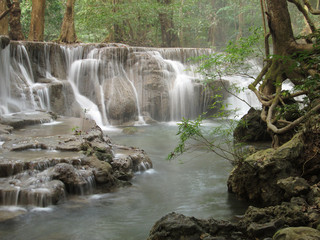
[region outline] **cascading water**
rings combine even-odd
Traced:
[[[33,44],[26,45],[15,43],[0,51],[2,64],[0,70],[2,87],[0,93],[1,103],[1,114],[23,111],[41,109],[56,112],[61,115],[74,116],[84,116],[94,119],[101,128],[111,125],[132,125],[136,123],[144,124],[143,117],[150,117],[157,121],[179,121],[183,118],[194,118],[206,110],[209,104],[213,101],[201,82],[201,76],[190,69],[197,67],[187,62],[187,58],[207,53],[211,50],[191,49],[172,49],[136,48],[123,45],[93,45],[61,46],[54,44],[46,44],[34,43],[38,51],[33,51]],[[231,78],[228,80],[243,85],[243,79]],[[244,98],[249,99],[252,97],[245,94]],[[246,109],[242,105],[240,109]],[[230,101],[234,103],[234,98]]]
[[[10,98],[11,93],[10,92],[11,89],[10,84],[10,63],[9,65],[10,59],[10,46],[8,46],[4,49],[0,51],[0,58],[1,62],[0,67],[0,82],[1,86],[0,91],[0,114],[5,114],[9,112],[8,105],[8,101]]]

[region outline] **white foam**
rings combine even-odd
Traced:
[[[53,125],[57,125],[63,123],[60,121],[53,121],[48,123],[44,123],[41,125],[48,126]]]
[[[16,206],[2,206],[1,208],[0,206],[0,211],[8,211],[13,212],[22,211],[27,212],[27,209],[22,207]]]
[[[31,212],[51,212],[55,209],[52,207],[42,207],[44,208],[40,207],[35,207],[31,209]]]

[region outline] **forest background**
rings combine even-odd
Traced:
[[[150,0],[69,0],[74,12],[74,23],[77,42],[112,42],[123,43],[134,46],[171,47],[213,47],[217,49],[224,48],[228,42],[248,35],[250,30],[262,27],[260,1],[254,0]],[[58,40],[62,30],[61,26],[66,9],[67,1],[46,0],[37,0],[41,5],[45,5],[44,30],[43,41],[51,41]],[[35,0],[20,0],[22,33],[26,39],[30,38],[30,25],[32,13],[32,5]],[[293,4],[289,4],[293,27],[296,35],[305,30],[306,22]],[[319,9],[319,0],[314,0],[310,2]],[[4,5],[5,0],[1,0]]]

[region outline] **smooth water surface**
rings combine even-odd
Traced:
[[[133,186],[120,189],[112,193],[73,197],[63,204],[47,208],[22,208],[26,213],[14,219],[0,223],[0,240],[26,240],[30,239],[34,240],[45,239],[64,240],[68,239],[81,240],[117,240],[124,239],[141,240],[146,239],[153,224],[163,216],[173,211],[201,218],[213,217],[217,219],[229,219],[238,214],[243,214],[246,207],[244,203],[237,201],[233,195],[228,194],[226,183],[228,175],[232,168],[229,162],[221,159],[214,154],[202,151],[194,151],[169,162],[165,158],[177,143],[177,125],[164,123],[159,125],[137,127],[139,131],[133,135],[125,135],[120,130],[107,132],[114,143],[143,148],[153,161],[154,169],[141,173],[137,173],[132,182]]]

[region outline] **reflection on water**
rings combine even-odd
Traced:
[[[219,158],[211,153],[200,151],[196,151],[183,155],[178,159],[171,161],[165,160],[167,155],[177,143],[176,126],[171,124],[161,124],[153,126],[139,126],[137,133],[133,135],[126,135],[118,131],[106,132],[115,143],[139,147],[145,150],[153,161],[154,169],[142,173],[138,173],[132,181],[133,187],[124,188],[112,193],[75,197],[63,204],[43,210],[29,208],[27,213],[17,218],[0,224],[0,239],[53,239],[58,240],[72,239],[83,240],[90,239],[97,240],[108,239],[115,240],[119,239],[134,240],[146,239],[153,224],[164,215],[173,211],[201,218],[213,217],[217,219],[228,219],[237,214],[242,214],[246,206],[227,193],[226,181],[232,167],[228,161]]]

